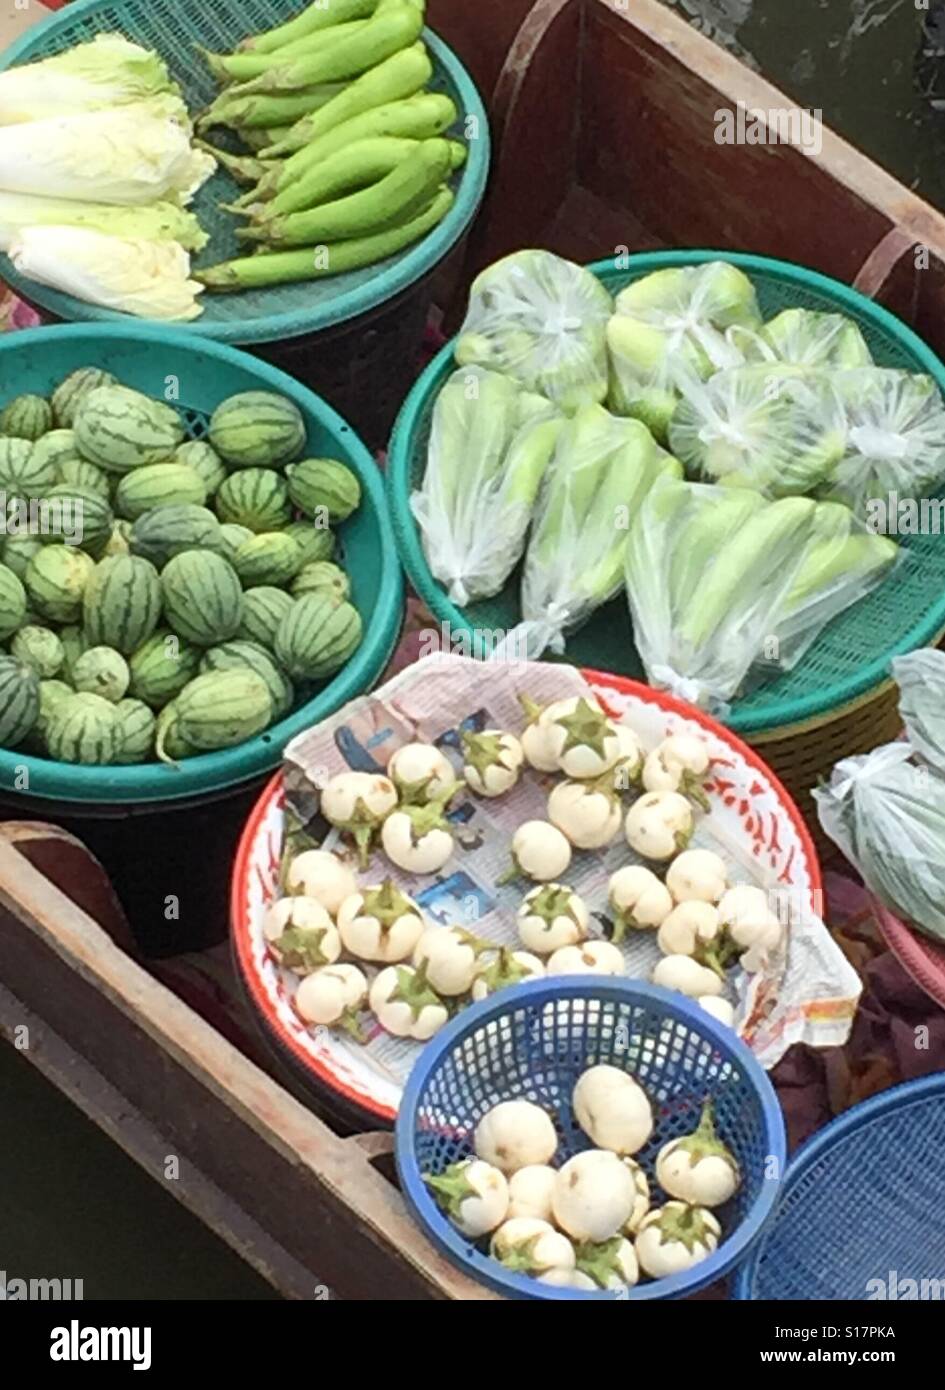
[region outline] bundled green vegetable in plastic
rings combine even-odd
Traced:
[[[822,828],[861,874],[866,885],[891,911],[931,937],[945,942],[945,897],[941,888],[945,878],[945,780],[933,768],[916,763],[911,745],[901,742],[880,747],[867,755],[845,759],[834,767],[829,785],[813,791]]]
[[[874,365],[869,349],[857,324],[843,315],[794,308],[785,310],[772,319],[757,333],[734,326],[729,335],[730,341],[744,353],[746,361],[780,362],[798,367],[852,369]]]
[[[703,265],[663,269],[634,282],[617,296],[615,313],[606,327],[611,373],[609,407],[618,413],[642,419],[658,439],[665,441],[670,420],[678,402],[677,373],[705,380],[715,372],[743,363],[742,353],[727,340],[726,331],[735,326],[754,332],[762,325],[752,282],[739,269],[721,261]]]
[[[670,448],[690,472],[710,482],[753,488],[772,498],[807,493],[822,483],[843,455],[847,435],[842,408],[828,373],[799,371],[782,363],[738,367],[718,373],[705,384],[689,378],[669,430]]]
[[[509,378],[473,366],[453,373],[436,400],[423,484],[410,501],[421,530],[424,550],[433,573],[447,587],[451,599],[460,606],[499,593],[521,556],[534,504],[563,420],[546,398],[525,391]]]
[[[814,502],[804,498],[785,498],[771,503],[749,489],[727,489],[662,478],[644,500],[631,531],[626,553],[626,580],[636,644],[652,685],[668,689],[694,704],[723,712],[761,652],[798,572],[811,537]]]
[[[909,740],[916,752],[938,771],[945,774],[945,652],[937,649],[925,649],[893,659],[892,673],[900,691],[899,709]]]
[[[846,503],[866,519],[870,499],[887,500],[893,491],[904,498],[923,499],[945,476],[945,409],[940,391],[930,376],[892,369],[871,368],[834,374],[832,379],[844,410],[846,423],[844,451],[830,472],[828,494]]]
[[[610,294],[591,272],[548,251],[524,250],[506,257],[480,273],[472,285],[468,310],[457,341],[456,360],[459,365],[478,365],[507,374],[529,389],[545,395],[568,413],[586,404],[602,402],[607,394],[605,327],[614,307]]]
[[[496,650],[495,656],[515,653],[535,660],[547,647],[558,654],[564,650],[566,637],[620,590],[628,532],[644,496],[663,472],[680,478],[682,467],[659,447],[641,422],[613,417],[599,405],[586,405],[566,421],[558,436],[554,456],[539,498],[524,565],[521,595],[522,622]]]

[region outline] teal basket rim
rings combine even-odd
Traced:
[[[424,408],[445,379],[453,362],[455,337],[444,346],[416,381],[394,424],[389,445],[386,488],[401,557],[411,584],[433,613],[455,632],[468,636],[475,650],[475,630],[461,609],[450,601],[430,572],[410,507],[412,446]],[[596,274],[632,269],[645,273],[673,266],[698,264],[722,259],[750,273],[752,269],[785,281],[806,283],[813,288],[827,291],[849,308],[897,337],[915,356],[945,395],[945,365],[916,333],[891,312],[833,278],[788,261],[748,253],[717,250],[677,250],[612,257],[592,262],[586,267]],[[889,664],[892,658],[916,650],[934,641],[945,626],[945,592],[936,607],[881,657],[867,663],[854,675],[800,698],[773,704],[769,708],[741,713],[736,703],[725,721],[727,727],[743,735],[758,734],[802,723],[837,710],[878,688],[890,678]]]
[[[312,334],[372,312],[431,272],[461,239],[478,211],[488,179],[491,145],[487,110],[475,85],[454,51],[427,27],[422,36],[435,59],[448,73],[460,95],[461,114],[476,119],[481,135],[467,144],[467,161],[462,171],[455,201],[440,225],[389,263],[378,262],[377,273],[367,283],[339,295],[312,311],[298,311],[267,316],[244,324],[238,322],[204,322],[201,318],[172,326],[206,340],[242,345],[278,341]],[[19,275],[7,255],[0,253],[0,278],[30,302],[71,323],[149,323],[153,321],[97,307]],[[21,60],[42,56],[42,42],[56,28],[97,9],[114,8],[117,0],[77,0],[27,32],[0,54],[0,72]]]
[[[351,426],[324,401],[283,371],[232,347],[210,341],[199,344],[199,351],[225,365],[249,365],[263,385],[290,398],[304,410],[317,414],[324,428],[353,461],[365,495],[375,510],[382,537],[382,579],[378,601],[365,627],[362,644],[347,664],[315,698],[258,736],[234,748],[186,759],[176,768],[156,763],[109,767],[71,765],[41,758],[19,750],[0,749],[0,786],[15,789],[25,770],[29,779],[28,794],[44,800],[92,804],[158,803],[208,795],[252,781],[277,767],[287,742],[372,686],[384,669],[399,638],[404,604],[404,583],[378,466]],[[81,324],[23,330],[0,339],[0,356],[36,342],[48,342],[52,334],[62,338],[121,340],[129,337],[126,326]],[[135,338],[191,350],[198,346],[187,335],[160,325],[135,325]]]

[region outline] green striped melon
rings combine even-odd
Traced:
[[[218,490],[215,501],[217,513],[222,522],[243,525],[257,534],[279,530],[288,525],[292,517],[287,487],[283,478],[273,470],[262,468],[246,468],[228,477]]]
[[[74,485],[58,485],[49,491],[39,504],[42,519],[43,537],[46,543],[64,542],[75,545],[96,558],[102,553],[111,536],[114,520],[111,508],[106,500],[88,488]]]
[[[340,461],[315,457],[292,465],[286,471],[290,498],[294,505],[308,517],[315,519],[324,516],[332,523],[343,522],[359,507],[361,499],[361,484],[355,473]]]
[[[183,440],[185,431],[181,416],[174,408],[134,390],[118,385],[99,387],[82,397],[73,422],[76,446],[82,456],[109,472],[122,473],[147,464],[161,462],[170,458]]]
[[[125,695],[131,680],[128,664],[119,652],[107,646],[95,646],[88,649],[76,662],[73,675],[73,683],[76,691],[98,694],[116,705]]]
[[[96,367],[84,367],[76,370],[69,374],[53,391],[51,401],[56,424],[62,428],[71,428],[79,405],[84,396],[98,387],[109,385],[117,385],[117,379],[109,372]]]
[[[35,671],[11,656],[0,656],[0,747],[17,748],[31,733],[38,719],[40,699],[39,692],[40,680]]]
[[[259,586],[280,586],[288,583],[299,570],[302,563],[301,551],[293,538],[281,532],[272,532],[254,536],[238,549],[232,563],[243,585],[248,587]]]
[[[277,631],[275,649],[277,660],[291,677],[301,679],[320,679],[339,670],[359,646],[362,638],[362,622],[359,614],[352,604],[322,593],[308,594],[296,599]]]
[[[295,696],[292,685],[285,673],[278,667],[271,653],[258,643],[245,640],[234,640],[209,649],[203,658],[200,669],[202,675],[214,670],[247,669],[254,671],[265,683],[270,695],[273,722],[283,718],[293,706]]]
[[[27,606],[27,597],[25,588],[19,576],[5,564],[0,564],[0,641],[4,641],[20,628],[26,620]]]
[[[327,526],[319,526],[310,521],[300,521],[291,523],[284,531],[293,537],[301,548],[304,564],[330,560],[335,551],[335,535]]]
[[[0,557],[4,565],[15,573],[19,579],[23,580],[30,560],[43,548],[42,543],[36,536],[26,535],[8,535],[3,543]]]
[[[30,744],[35,743],[41,751],[46,751],[46,736],[49,720],[53,711],[65,699],[71,698],[75,693],[71,686],[61,679],[52,678],[39,681],[39,712],[31,734]]]
[[[79,457],[76,449],[73,430],[69,429],[53,429],[45,434],[33,444],[34,456],[44,462],[51,462],[57,466],[65,459]]]
[[[174,556],[189,550],[208,549],[218,551],[222,549],[219,521],[209,509],[194,505],[179,505],[160,508],[141,517],[133,524],[130,543],[132,552],[152,562],[158,569],[162,569]]]
[[[290,591],[295,598],[307,593],[326,593],[340,600],[348,599],[350,595],[350,582],[346,573],[338,566],[329,561],[316,561],[303,566],[292,581]]]
[[[113,705],[99,695],[83,692],[57,703],[50,714],[46,728],[46,743],[50,756],[55,760],[75,764],[104,766],[112,764],[116,759],[119,747],[119,722]]]
[[[53,427],[53,408],[44,397],[33,394],[24,394],[9,402],[0,414],[0,434],[24,439],[34,442]]]
[[[239,638],[256,642],[270,650],[274,649],[276,631],[292,607],[293,599],[281,589],[271,586],[249,587],[243,594],[243,606],[241,623],[237,634]]]
[[[37,624],[29,623],[20,628],[11,640],[10,649],[11,655],[21,664],[33,670],[39,679],[49,679],[58,675],[64,663],[64,650],[61,640],[52,629]]]
[[[48,621],[70,624],[81,616],[84,593],[96,569],[95,563],[90,556],[73,546],[59,544],[45,546],[30,560],[26,570],[24,582],[32,609]]]
[[[56,464],[41,456],[37,459],[35,446],[24,440],[16,439],[0,439],[0,488],[19,497],[34,499],[43,498],[58,482],[58,469]]]
[[[192,550],[186,551],[170,560],[160,576],[166,622],[177,634],[199,646],[208,647],[227,640],[235,635],[239,627],[242,613],[242,590],[238,576],[230,564],[216,554]]]
[[[220,553],[231,563],[240,547],[247,541],[253,539],[254,533],[247,527],[234,523],[225,523],[220,526],[219,534],[222,544]]]
[[[187,685],[174,702],[175,723],[179,734],[185,742],[202,751],[212,751],[235,746],[263,731],[272,720],[272,705],[268,689],[263,679],[252,670],[241,667],[228,670],[216,670],[199,676]],[[157,747],[158,757],[166,759],[165,749],[159,736]]]
[[[176,701],[164,706],[157,717],[155,731],[155,750],[161,761],[175,764],[185,758],[196,756],[200,751],[183,737],[178,723]]]
[[[148,760],[153,750],[157,720],[149,706],[137,698],[124,698],[116,705],[115,710],[118,726],[118,746],[114,762],[121,764],[138,764]]]
[[[130,541],[132,530],[132,523],[125,520],[117,520],[113,526],[112,533],[102,555],[102,559],[120,556],[126,556],[131,554]]]
[[[63,660],[61,674],[64,680],[72,681],[75,666],[79,658],[88,647],[89,643],[81,626],[75,624],[63,627],[60,631],[59,635],[63,650]]]
[[[185,465],[193,469],[203,481],[207,496],[213,496],[228,475],[225,465],[211,445],[204,440],[191,440],[180,446],[174,457],[174,461]]]
[[[202,652],[199,648],[183,640],[170,630],[162,628],[156,632],[130,656],[129,665],[131,679],[129,688],[130,694],[155,708],[161,708],[174,698],[198,673]]]
[[[135,652],[155,631],[161,615],[162,596],[161,583],[156,569],[149,561],[139,556],[118,556],[105,558],[97,565],[85,591],[83,611],[85,633],[90,645],[110,647],[126,656]]]
[[[206,489],[202,480],[193,469],[182,463],[168,462],[144,466],[124,476],[119,483],[115,495],[115,510],[122,517],[133,521],[153,509],[173,505],[203,505],[206,499]]]
[[[306,437],[304,420],[297,406],[288,399],[269,392],[249,391],[229,398],[214,411],[209,424],[208,436],[210,444],[231,468],[269,467],[278,468],[298,457],[304,446]]]
[[[110,503],[112,489],[108,476],[101,468],[76,455],[61,458],[57,465],[57,482],[72,488],[78,487],[95,493]]]

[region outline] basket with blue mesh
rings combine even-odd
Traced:
[[[816,830],[808,791],[841,757],[866,751],[898,735],[897,695],[888,670],[894,656],[937,642],[945,630],[945,534],[902,536],[903,562],[882,585],[831,623],[793,671],[771,675],[733,702],[726,724],[756,746],[798,800]],[[595,263],[590,267],[613,294],[654,271],[722,259],[740,267],[753,282],[764,318],[790,307],[845,314],[860,327],[877,365],[929,374],[945,393],[945,367],[931,350],[895,316],[843,284],[803,267],[761,256],[713,251],[655,252]],[[410,506],[410,494],[423,477],[435,399],[453,368],[453,344],[448,344],[416,383],[395,425],[390,448],[388,490],[397,543],[411,582],[438,619],[475,646],[476,631],[510,630],[520,618],[518,569],[499,595],[460,610],[430,572]],[[602,608],[568,642],[565,660],[640,679],[645,677],[634,643],[626,601],[622,596]]]
[[[773,1222],[738,1272],[732,1295],[741,1300],[846,1300],[855,1301],[941,1299],[945,1288],[945,1215],[943,1211],[941,1154],[945,1145],[945,1074],[939,1073],[895,1087],[853,1108],[821,1131],[798,1151],[788,1168]]]
[[[550,1114],[559,1138],[555,1166],[593,1145],[577,1124],[570,1099],[576,1082],[588,1067],[605,1063],[630,1073],[646,1092],[654,1112],[654,1134],[636,1156],[653,1183],[653,1163],[662,1145],[695,1129],[704,1100],[712,1098],[718,1132],[741,1166],[743,1184],[729,1204],[718,1211],[724,1234],[716,1250],[701,1262],[677,1274],[616,1291],[616,1296],[633,1301],[679,1298],[715,1282],[738,1265],[762,1233],[774,1209],[785,1158],[785,1135],[779,1104],[767,1075],[735,1033],[685,997],[636,980],[599,977],[562,977],[515,986],[464,1011],[425,1045],[408,1079],[396,1122],[396,1156],[403,1192],[416,1219],[439,1249],[471,1276],[512,1299],[614,1299],[615,1290],[592,1292],[544,1285],[493,1260],[485,1247],[462,1236],[435,1202],[424,1179],[473,1154],[473,1134],[478,1121],[500,1101],[525,1098]],[[654,1186],[654,1205],[662,1200]]]
[[[317,281],[221,295],[204,294],[202,317],[182,327],[195,337],[245,346],[305,381],[356,425],[373,448],[381,445],[412,378],[433,294],[432,279],[441,262],[461,243],[482,201],[489,165],[488,117],[474,84],[450,48],[428,29],[422,34],[435,70],[428,89],[449,94],[459,114],[450,133],[468,144],[468,162],[453,176],[454,204],[442,222],[420,242],[376,265]],[[241,40],[282,23],[306,7],[298,0],[218,0],[212,5],[183,4],[180,0],[80,0],[32,29],[0,55],[0,70],[48,57],[105,32],[117,32],[162,56],[180,87],[191,114],[206,108],[220,89],[197,49],[197,45],[216,52],[231,52]],[[193,259],[196,268],[240,255],[236,219],[220,205],[232,203],[241,191],[226,170],[219,169],[198,193],[192,208],[211,237],[208,246]],[[0,254],[0,277],[53,320],[127,322],[127,316],[102,309],[18,276],[7,257]]]

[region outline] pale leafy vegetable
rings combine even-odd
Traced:
[[[0,126],[104,109],[143,101],[163,93],[180,94],[162,59],[118,34],[107,33],[58,55],[0,73]]]
[[[128,207],[0,191],[0,251],[7,252],[19,233],[26,227],[46,225],[85,227],[112,235],[134,239],[178,241],[186,250],[198,251],[207,244],[208,238],[194,215],[172,202],[160,202],[151,205]]]

